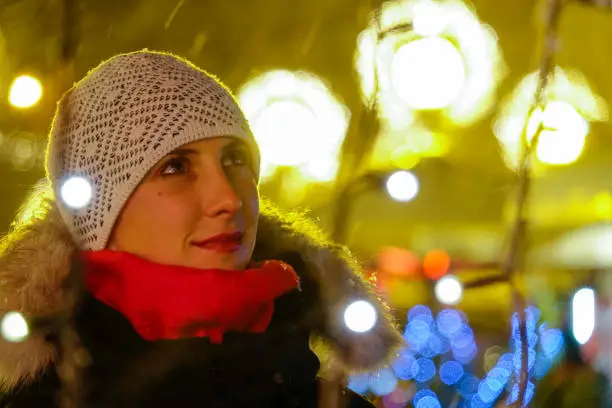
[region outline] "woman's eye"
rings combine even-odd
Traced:
[[[222,166],[250,166],[250,157],[249,152],[245,149],[240,148],[231,151],[226,154],[223,159]]]
[[[174,158],[166,162],[162,167],[160,173],[163,176],[173,175],[178,174],[182,174],[187,172],[189,168],[189,164],[187,159],[183,158]]]

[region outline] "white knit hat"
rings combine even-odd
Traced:
[[[59,103],[50,133],[47,154],[47,176],[53,187],[54,194],[62,216],[80,249],[97,250],[105,248],[113,227],[125,203],[146,174],[161,158],[182,145],[203,139],[222,136],[233,136],[246,142],[253,154],[256,172],[259,172],[259,152],[247,122],[236,101],[228,89],[215,78],[188,62],[173,55],[145,50],[116,56],[98,66],[63,96]],[[87,206],[76,210],[69,207],[61,199],[60,189],[65,181],[75,176],[85,178],[92,187],[93,195]]]

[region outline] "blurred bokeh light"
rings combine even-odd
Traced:
[[[32,76],[28,75],[20,75],[11,84],[9,92],[9,101],[11,105],[17,108],[29,108],[37,104],[41,98],[43,90],[42,85],[39,80]]]
[[[409,171],[396,171],[387,178],[386,185],[387,192],[392,199],[401,202],[408,202],[414,199],[418,195],[420,187],[419,181],[415,174]]]
[[[455,0],[436,2],[429,0],[402,0],[384,3],[379,21],[373,20],[369,27],[360,34],[355,59],[356,68],[360,76],[362,95],[367,102],[378,92],[380,117],[389,127],[409,129],[413,122],[413,110],[443,109],[445,117],[456,124],[465,125],[482,118],[491,108],[498,83],[505,73],[505,67],[495,35],[491,28],[481,23],[476,15],[464,2]]]
[[[514,91],[505,101],[494,124],[494,132],[503,148],[505,162],[512,170],[517,168],[525,124],[527,120],[526,136],[530,142],[541,123],[542,131],[536,153],[539,162],[552,165],[563,165],[575,162],[580,156],[584,148],[590,122],[608,120],[607,103],[595,93],[584,76],[580,72],[556,67],[549,81],[549,86],[545,95],[546,106],[536,108],[533,112],[529,112],[537,85],[538,73],[530,73],[519,83]]]
[[[253,78],[240,88],[237,97],[250,123],[261,150],[262,170],[262,177],[266,178],[273,174],[278,166],[290,166],[298,168],[313,181],[332,181],[335,177],[338,166],[338,154],[346,133],[350,116],[348,109],[336,98],[328,87],[321,79],[310,73],[276,70],[267,72]]]
[[[438,37],[428,37],[409,42],[400,46],[394,55],[391,70],[391,79],[394,90],[406,105],[416,110],[441,109],[447,107],[457,99],[464,87],[466,78],[465,65],[460,51],[448,40]]]
[[[13,342],[20,342],[27,338],[29,334],[29,329],[28,324],[24,317],[20,313],[16,312],[9,312],[4,315],[0,323],[0,331],[3,337],[6,341]]]
[[[571,327],[573,335],[577,342],[582,345],[586,344],[591,338],[595,329],[596,303],[595,291],[591,288],[581,288],[572,296],[571,315]]]

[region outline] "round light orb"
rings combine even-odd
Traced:
[[[386,188],[390,197],[395,200],[401,202],[408,202],[414,199],[418,195],[420,187],[418,179],[414,173],[407,171],[397,171],[389,176],[386,182]]]
[[[406,43],[398,48],[394,55],[391,67],[391,82],[394,90],[400,99],[410,107],[417,110],[429,110],[442,109],[453,103],[459,96],[465,84],[467,75],[463,57],[458,48],[449,41],[440,37],[427,37]]]
[[[93,192],[92,187],[88,180],[83,177],[74,176],[67,179],[63,184],[60,191],[61,198],[68,207],[75,209],[81,209],[88,205],[92,198]]]
[[[29,330],[27,322],[23,316],[17,312],[10,312],[5,314],[0,323],[0,332],[5,340],[12,342],[20,342],[27,338],[29,334]]]
[[[42,86],[39,80],[29,75],[21,75],[14,80],[10,87],[9,94],[9,101],[12,106],[19,108],[28,108],[34,106],[42,98]]]
[[[375,325],[377,321],[377,313],[375,307],[370,302],[363,300],[353,301],[345,310],[344,317],[345,325],[352,331],[358,333],[364,333],[372,329]]]
[[[458,303],[461,299],[463,294],[463,288],[459,280],[455,276],[451,275],[448,275],[438,280],[435,286],[435,293],[436,297],[441,303],[449,305],[454,305]]]

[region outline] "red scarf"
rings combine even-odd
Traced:
[[[157,264],[128,253],[104,250],[83,252],[85,263],[85,287],[97,299],[123,314],[131,323],[140,336],[149,341],[193,337],[208,337],[212,343],[221,343],[224,333],[231,331],[258,333],[265,332],[272,318],[275,298],[298,287],[299,278],[290,266],[280,261],[267,261],[251,269],[234,271],[210,269],[201,269]]]

